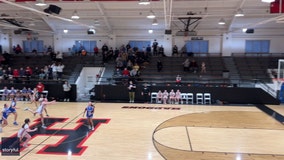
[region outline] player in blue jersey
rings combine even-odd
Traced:
[[[13,114],[14,114],[14,120],[13,124],[16,125],[18,125],[17,120],[18,115],[16,109],[19,109],[15,106],[17,105],[16,98],[12,98],[11,103],[9,108],[9,112]]]
[[[2,126],[2,128],[8,125],[8,121],[7,120],[9,113],[9,108],[7,104],[4,104],[4,106],[2,110],[2,115],[0,121],[2,123],[0,123]]]
[[[94,126],[92,118],[93,118],[94,112],[95,107],[92,102],[89,102],[87,107],[86,107],[84,111],[83,116],[83,118],[86,113],[87,120],[89,125],[89,129],[94,130]]]

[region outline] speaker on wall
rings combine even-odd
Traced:
[[[172,30],[165,30],[165,34],[169,34],[168,35],[172,34]]]
[[[250,33],[250,34],[254,33],[254,29],[248,29],[247,28],[246,33]]]
[[[53,14],[51,13],[59,14],[61,10],[61,8],[55,5],[51,5],[53,4],[49,5],[49,7],[45,9],[44,10],[45,14],[46,13]]]

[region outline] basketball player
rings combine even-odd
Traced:
[[[17,105],[16,100],[16,98],[12,98],[10,106],[8,110],[10,111],[8,112],[14,114],[14,120],[13,124],[16,125],[18,125],[17,121],[17,117],[18,115],[16,109],[19,109],[15,106]]]
[[[87,120],[89,125],[89,129],[94,130],[93,120],[92,120],[94,113],[94,108],[95,108],[93,104],[91,103],[93,102],[89,102],[87,107],[86,107],[84,111],[83,116],[83,118],[86,113]]]
[[[33,132],[37,130],[37,128],[32,129],[31,130],[29,126],[30,120],[31,119],[27,118],[24,121],[24,123],[21,128],[18,132],[18,134],[17,135],[21,143],[21,141],[23,141],[24,136],[26,139],[23,144],[23,148],[24,146],[25,148],[29,146],[27,144],[31,138],[30,134],[29,133],[29,132]]]
[[[40,105],[38,107],[36,111],[34,111],[30,109],[27,107],[24,109],[27,111],[29,111],[35,115],[38,114],[40,115],[42,126],[42,128],[46,128],[44,121],[43,112],[43,110],[46,110],[47,105],[52,104],[53,104],[57,101],[54,100],[49,102],[47,99],[48,98],[40,98],[39,101]]]
[[[7,104],[4,104],[4,106],[2,110],[2,115],[0,121],[0,126],[1,124],[0,129],[1,129],[0,132],[2,132],[2,128],[3,128],[8,125],[8,121],[7,120],[9,113],[9,108]]]

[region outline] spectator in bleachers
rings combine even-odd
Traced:
[[[3,71],[3,80],[6,81],[7,81],[9,77],[6,71],[6,70],[3,69],[2,73]]]
[[[178,75],[177,74],[176,78],[175,82],[176,80],[176,85],[179,86],[181,86],[181,77],[182,76]]]
[[[137,70],[133,68],[132,68],[129,73],[129,74],[131,77],[135,77],[138,76]]]
[[[28,66],[27,66],[25,70],[25,76],[27,80],[30,80],[32,73],[33,73],[31,68]]]
[[[13,77],[16,83],[17,81],[18,83],[20,75],[19,74],[19,70],[18,69],[14,69],[13,72]]]
[[[117,67],[113,75],[114,78],[117,78],[122,76],[121,70],[118,68]]]
[[[60,80],[62,79],[63,74],[63,70],[65,66],[60,62],[59,62],[57,66],[57,79]]]
[[[16,54],[23,53],[22,50],[21,46],[18,44],[17,45],[15,49],[15,52]]]
[[[151,53],[151,46],[149,44],[146,48],[146,52],[148,56],[149,56],[153,55]]]
[[[33,55],[37,56],[38,54],[37,50],[35,49],[33,49],[32,52]]]
[[[156,56],[158,55],[158,43],[156,39],[155,39],[152,45],[153,51],[153,55]]]
[[[114,53],[113,59],[114,57],[115,61],[116,59],[119,55],[120,52],[118,48],[115,48]]]
[[[183,64],[183,69],[185,72],[189,71],[190,61],[188,57],[182,64]]]
[[[79,54],[78,53],[77,49],[75,45],[73,45],[71,51],[72,49],[72,56]]]
[[[33,71],[33,77],[37,79],[39,78],[40,70],[38,67],[39,66],[36,66]]]
[[[58,51],[56,54],[56,62],[62,62],[63,58],[63,53]]]
[[[119,68],[121,71],[124,67],[123,62],[121,56],[118,56],[115,61],[116,61],[116,68]]]
[[[174,45],[172,50],[172,54],[175,55],[175,54],[178,55],[178,47],[175,45]]]
[[[126,51],[128,54],[131,48],[131,45],[128,43],[126,46]]]
[[[163,57],[167,56],[164,54],[164,49],[162,44],[159,48],[159,55],[163,56]]]
[[[52,65],[48,65],[48,79],[53,79],[53,70],[51,66]]]
[[[192,59],[190,63],[189,68],[191,72],[196,73],[198,70],[198,65],[196,61],[194,60],[196,59]]]
[[[44,68],[42,68],[39,73],[39,79],[42,80],[46,78],[46,74],[45,73]]]
[[[57,78],[57,64],[55,62],[51,65],[52,71],[52,76],[53,80],[56,80]]]
[[[122,70],[122,75],[125,77],[129,77],[130,75],[130,73],[128,69],[126,68],[124,68],[123,72]]]
[[[19,75],[20,79],[26,78],[25,77],[25,71],[22,66],[19,70]]]
[[[206,65],[204,61],[201,63],[201,73],[206,73]]]
[[[162,64],[161,60],[157,60],[157,71],[160,72],[161,72],[163,68],[163,64]]]
[[[132,70],[133,64],[131,60],[128,60],[127,63],[127,68],[128,70]]]
[[[96,45],[94,48],[94,55],[98,55],[99,51],[99,49]]]
[[[13,80],[13,71],[11,67],[8,67],[7,71],[6,72],[8,76],[9,80]]]

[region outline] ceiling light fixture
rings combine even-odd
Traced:
[[[69,30],[65,29],[63,31],[65,34],[69,32],[67,31]]]
[[[73,12],[73,16],[72,14],[71,19],[79,19],[80,17],[79,18],[78,14],[76,10]]]
[[[46,6],[47,5],[44,0],[36,0],[37,3],[34,5],[41,6]]]
[[[139,3],[137,4],[142,5],[149,5],[150,4],[150,0],[139,0]]]
[[[260,0],[265,3],[270,3],[275,2],[275,0]]]
[[[158,22],[156,18],[154,19],[153,20],[152,25],[158,25]]]
[[[236,11],[238,12],[234,15],[237,17],[241,17],[244,16],[243,10],[240,8]]]
[[[148,33],[151,34],[153,33],[153,30],[150,29],[149,31],[148,29]]]
[[[224,18],[221,18],[218,23],[220,25],[225,25],[226,24]]]
[[[147,17],[147,18],[152,19],[154,19],[156,17],[153,11],[151,9],[150,12],[148,16]]]

